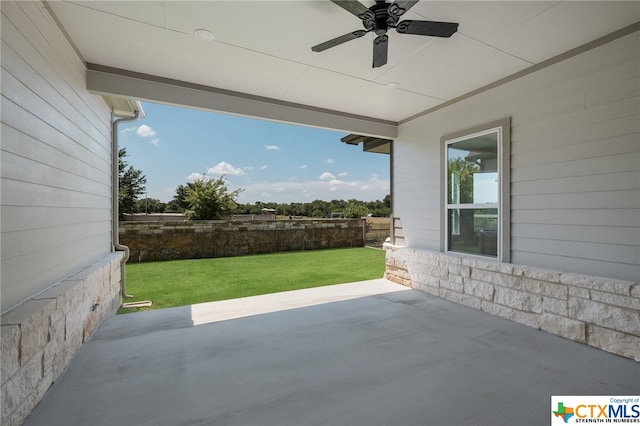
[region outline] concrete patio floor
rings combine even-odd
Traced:
[[[616,395],[639,394],[640,367],[639,363],[382,280],[355,283],[110,317],[104,322],[25,422],[26,426],[85,425],[531,425],[550,424],[550,395]]]

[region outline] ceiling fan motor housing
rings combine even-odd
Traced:
[[[397,17],[389,13],[389,5],[384,1],[377,1],[376,4],[371,7],[363,14],[359,17],[362,19],[364,28],[368,31],[374,31],[378,37],[387,33],[389,26],[394,26],[398,19]]]

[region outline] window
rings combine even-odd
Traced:
[[[508,164],[504,161],[509,157],[508,148],[509,119],[479,128],[443,138],[444,142],[445,172],[444,204],[445,240],[446,251],[490,257],[500,260],[508,261],[508,194]]]

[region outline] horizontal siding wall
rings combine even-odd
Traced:
[[[394,215],[402,217],[407,243],[411,247],[441,251],[441,136],[505,117],[512,117],[511,168],[511,262],[583,274],[637,281],[640,277],[640,83],[639,33],[634,33],[402,125],[394,149]]]
[[[2,311],[9,309],[109,253],[111,249],[111,146],[110,111],[101,98],[88,94],[85,88],[85,66],[59,30],[41,3],[2,1],[2,57],[1,180],[2,200]]]
[[[405,242],[409,247],[418,247],[436,251],[440,250],[440,224],[441,206],[440,202],[441,186],[440,176],[441,166],[440,139],[439,132],[422,132],[410,124],[400,127],[399,139],[394,142],[393,168],[393,215],[402,218]]]

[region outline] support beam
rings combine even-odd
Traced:
[[[358,145],[363,142],[363,152],[369,152],[386,154],[390,154],[391,150],[391,146],[392,140],[384,138],[380,138],[361,135],[355,134],[351,134],[341,138],[342,142],[353,145]]]
[[[322,128],[383,138],[395,138],[397,134],[397,123],[325,109],[317,108],[254,95],[201,85],[140,73],[93,64],[87,64],[87,88],[89,92],[105,96],[114,96],[194,108],[306,126]]]

